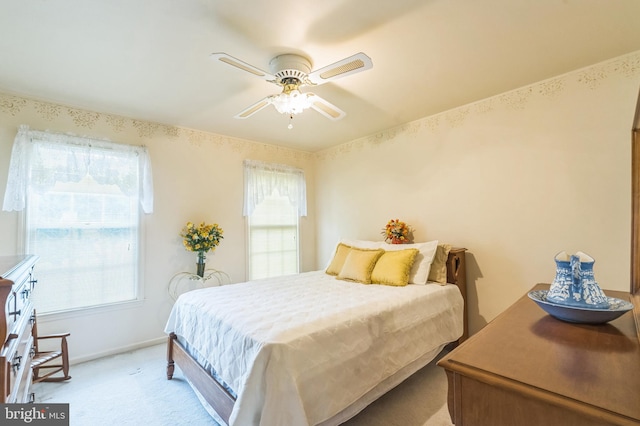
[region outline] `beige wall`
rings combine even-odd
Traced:
[[[148,146],[154,174],[155,212],[143,218],[144,232],[144,302],[112,309],[83,312],[39,319],[42,332],[69,330],[72,334],[70,340],[70,356],[76,361],[137,346],[164,337],[163,330],[172,302],[167,293],[167,283],[177,271],[195,271],[195,255],[183,248],[179,233],[186,222],[217,222],[224,230],[224,240],[213,255],[209,254],[206,266],[226,271],[234,282],[245,280],[245,220],[242,216],[243,192],[243,176],[242,161],[247,158],[293,165],[304,169],[308,184],[308,217],[301,218],[302,270],[315,269],[315,220],[313,156],[308,153],[242,140],[72,108],[56,104],[0,94],[0,193],[4,194],[11,149],[18,126],[24,123],[37,130],[48,130],[109,139],[116,142]],[[21,215],[15,212],[0,212],[0,255],[11,255],[20,252],[19,226]],[[39,286],[47,283],[40,280]]]
[[[414,227],[417,241],[436,239],[467,248],[471,331],[475,332],[539,282],[551,282],[555,274],[554,255],[563,249],[570,253],[582,250],[596,259],[595,276],[603,288],[628,291],[630,263],[630,154],[631,128],[640,81],[640,52],[626,56],[417,121],[381,134],[348,143],[319,153],[316,167],[318,219],[318,254],[322,265],[330,255],[331,248],[339,237],[380,239],[380,230],[390,218],[400,218]]]
[[[65,132],[148,146],[152,160],[155,190],[155,213],[144,218],[145,237],[144,272],[145,302],[122,308],[65,315],[39,321],[44,332],[68,330],[73,334],[70,340],[72,359],[78,361],[139,346],[159,340],[172,302],[166,293],[169,279],[178,271],[194,269],[195,256],[182,248],[179,232],[186,221],[216,221],[225,229],[225,239],[214,255],[209,257],[208,266],[228,271],[234,282],[245,279],[245,221],[241,215],[243,191],[242,161],[246,158],[290,164],[305,169],[308,183],[309,216],[301,220],[302,271],[325,266],[335,242],[341,237],[380,239],[380,230],[391,217],[405,220],[415,228],[417,240],[436,239],[467,248],[472,333],[478,330],[538,282],[551,282],[555,271],[553,256],[560,251],[584,251],[596,258],[595,275],[604,289],[629,289],[630,203],[630,131],[640,80],[640,52],[472,104],[314,154],[75,108],[0,93],[0,191],[4,192],[12,143],[19,124],[28,124],[32,129]],[[19,213],[0,212],[0,256],[19,252]]]

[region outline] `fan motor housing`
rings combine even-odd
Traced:
[[[302,83],[306,82],[307,76],[311,70],[311,62],[306,58],[302,56],[294,54],[283,54],[272,59],[269,64],[271,72],[277,79],[277,83],[281,84],[284,79],[294,78],[298,80]]]

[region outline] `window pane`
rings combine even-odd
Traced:
[[[28,194],[27,213],[27,251],[40,256],[38,267],[38,284],[34,293],[36,309],[40,313],[55,312],[127,301],[136,300],[138,287],[139,201],[138,194],[125,194],[121,189],[127,185],[101,184],[88,175],[79,182],[56,182],[54,186],[44,190],[30,190]],[[134,187],[138,180],[134,154],[129,177]],[[123,166],[122,157],[113,157],[119,168]],[[44,175],[51,172],[39,170]]]
[[[298,217],[296,208],[291,205],[287,197],[275,195],[267,198],[255,208],[254,212],[249,219],[249,225],[250,279],[255,279],[296,273],[299,271],[298,264]]]

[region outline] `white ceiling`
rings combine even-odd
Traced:
[[[424,117],[640,49],[640,0],[315,0],[0,0],[0,91],[97,111],[313,151],[372,134]],[[232,116],[266,96],[280,91],[278,87],[247,73],[208,58],[212,52],[225,52],[268,72],[270,59],[282,53],[299,53],[311,58],[314,70],[361,51],[373,60],[373,69],[318,86],[313,91],[348,113],[341,121],[330,121],[311,109],[295,117],[293,130],[287,130],[288,118],[270,107],[243,121]]]

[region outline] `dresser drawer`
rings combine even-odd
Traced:
[[[13,302],[13,310],[9,312],[10,319],[15,323],[19,322],[20,318],[26,314],[27,318],[30,314],[29,307],[31,304],[31,298],[32,286],[31,281],[26,281],[18,285],[14,286],[14,290],[12,294]]]
[[[6,351],[7,367],[7,374],[9,386],[9,393],[6,400],[7,403],[21,403],[27,401],[31,383],[31,367],[30,367],[33,350],[32,323],[29,316],[33,313],[33,308],[31,304],[28,304],[28,311],[25,311],[23,316],[17,322],[17,337],[7,342],[8,350]]]
[[[19,334],[16,330],[22,316],[29,316],[28,311],[30,303],[32,291],[34,287],[35,281],[33,277],[33,267],[17,271],[19,272],[15,278],[14,284],[8,293],[4,308],[5,323],[4,326],[5,333],[4,340],[8,340],[11,334]]]
[[[11,340],[11,335],[21,335],[19,328],[22,329],[22,325],[24,318],[28,321],[33,313],[31,298],[31,283],[28,281],[15,285],[8,297],[5,307],[7,333],[6,340]]]

